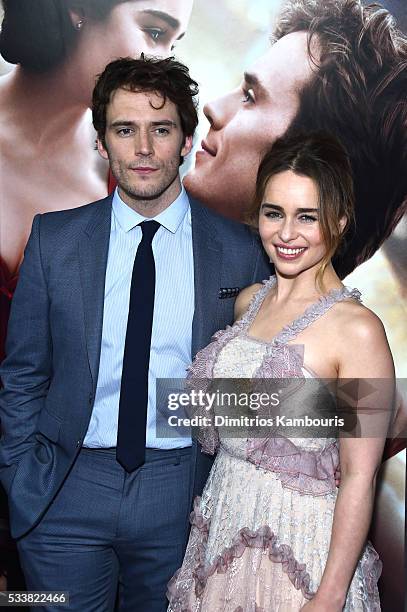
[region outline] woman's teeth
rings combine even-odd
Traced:
[[[305,247],[301,248],[289,248],[277,247],[277,250],[282,253],[288,255],[295,255],[305,251]]]

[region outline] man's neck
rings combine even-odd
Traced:
[[[172,184],[159,197],[152,199],[148,199],[136,198],[123,191],[119,185],[118,188],[118,193],[121,199],[125,204],[144,217],[151,218],[155,217],[173,204],[180,194],[182,189],[180,178],[178,175]]]

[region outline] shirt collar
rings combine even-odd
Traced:
[[[117,186],[114,192],[112,203],[113,212],[117,221],[124,232],[128,232],[144,220],[155,220],[172,233],[176,233],[184,218],[189,208],[189,201],[185,189],[182,185],[180,194],[167,208],[155,217],[149,218],[143,216],[131,208],[123,201],[119,195]]]

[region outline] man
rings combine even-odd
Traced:
[[[165,611],[165,585],[182,561],[193,489],[199,491],[206,476],[206,467],[190,438],[160,439],[155,434],[155,378],[181,378],[195,353],[209,341],[212,334],[233,320],[233,307],[235,290],[268,276],[268,267],[256,240],[246,228],[209,212],[182,190],[178,164],[190,151],[197,118],[194,100],[198,88],[185,67],[174,59],[120,59],[109,64],[98,80],[93,96],[93,121],[98,134],[98,151],[108,161],[119,186],[113,196],[77,209],[35,216],[10,316],[6,358],[0,371],[4,386],[0,399],[3,435],[0,451],[1,478],[9,494],[12,534],[16,537],[29,590],[64,590],[70,592],[70,603],[61,609],[102,612],[113,608],[118,580],[120,584],[120,611]]]
[[[405,93],[407,86],[407,38],[396,29],[390,14],[376,4],[365,8],[359,0],[327,0],[321,3],[310,0],[289,1],[285,5],[274,32],[274,44],[247,72],[240,87],[206,106],[204,110],[210,124],[210,130],[197,157],[195,169],[184,179],[186,188],[210,207],[234,219],[243,219],[253,196],[257,167],[262,156],[278,137],[301,130],[325,129],[336,135],[345,146],[350,156],[354,176],[356,199],[356,234],[350,236],[344,248],[334,261],[336,271],[342,279],[362,262],[369,259],[391,233],[406,210],[407,184],[407,105]]]

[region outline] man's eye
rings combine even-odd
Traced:
[[[118,130],[117,129],[117,134],[121,136],[129,136],[132,132],[131,128],[122,128]]]
[[[168,128],[160,127],[162,128],[157,128],[155,129],[155,133],[159,135],[165,135],[169,134],[169,130]]]
[[[247,89],[243,88],[243,94],[242,102],[246,103],[251,102],[249,103],[253,103],[255,102],[255,98],[254,91],[252,88]]]
[[[166,35],[166,30],[164,30],[160,28],[145,28],[144,30],[150,37],[154,42],[158,41]]]

